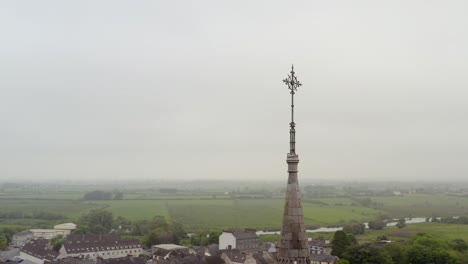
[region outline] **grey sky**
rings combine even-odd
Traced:
[[[464,180],[468,171],[468,32],[467,1],[171,1],[81,1],[1,1],[0,9],[0,179],[119,179],[130,178],[155,179],[286,179],[286,155],[288,151],[289,93],[281,80],[286,77],[293,62],[302,85],[297,93],[297,148],[301,161],[299,165],[301,179],[341,179]]]

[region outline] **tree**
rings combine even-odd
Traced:
[[[467,251],[468,250],[468,246],[464,239],[454,239],[449,242],[450,247],[455,250],[461,252]]]
[[[386,227],[386,223],[383,220],[379,219],[375,219],[377,220],[369,221],[368,225],[369,229],[377,230],[381,230],[385,228]]]
[[[396,226],[396,227],[400,228],[400,229],[405,227],[406,226],[406,222],[404,218],[400,218],[397,223]]]
[[[112,193],[98,190],[90,192],[89,192],[84,195],[83,199],[86,200],[111,200],[112,196]]]
[[[7,246],[8,246],[6,237],[2,234],[1,236],[0,234],[0,250],[6,250]]]
[[[396,243],[387,243],[383,248],[390,256],[391,257],[394,264],[405,264],[405,257],[406,257],[404,249],[400,244]]]
[[[349,264],[351,263],[347,260],[345,259],[341,259],[336,263],[339,264]]]
[[[369,246],[370,245],[364,245],[362,246],[352,247],[347,250],[344,256],[348,261],[349,259],[350,264],[372,264],[376,263],[381,264],[391,264],[393,263],[392,259],[388,253],[382,249]]]
[[[58,236],[52,239],[51,238],[50,244],[51,242],[52,248],[53,250],[58,252],[62,246],[63,242],[64,238],[63,240],[63,235],[58,235]]]
[[[343,228],[343,231],[347,233],[350,233],[354,235],[364,234],[365,230],[365,224],[361,223],[352,223],[347,225],[346,224]]]
[[[345,232],[340,230],[335,232],[332,242],[332,250],[331,254],[335,256],[342,258],[346,250],[351,244]]]
[[[80,223],[81,223],[88,226],[90,228],[86,230],[86,232],[97,233],[95,234],[103,233],[107,233],[111,230],[113,223],[113,216],[111,212],[104,210],[93,210],[91,211],[80,219]]]
[[[114,198],[112,199],[117,200],[123,200],[123,199],[124,196],[122,192],[118,191],[117,190],[114,194]]]

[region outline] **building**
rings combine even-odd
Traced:
[[[33,233],[33,237],[36,238],[41,238],[50,239],[54,238],[58,236],[62,236],[64,237],[70,234],[70,232],[69,230],[65,230],[47,229],[30,229],[29,231]]]
[[[299,158],[295,151],[295,133],[294,110],[294,93],[301,84],[295,75],[293,66],[290,74],[284,81],[290,91],[291,97],[291,111],[290,134],[290,150],[287,155],[288,173],[288,177],[282,226],[279,243],[277,248],[278,254],[278,264],[309,264],[310,262],[308,239],[305,226],[298,179],[298,168]]]
[[[56,261],[59,256],[59,253],[49,249],[49,239],[38,238],[40,239],[34,239],[26,243],[20,250],[20,259],[27,260],[33,262],[37,264],[44,264],[44,262],[51,262]]]
[[[338,262],[339,258],[335,256],[329,255],[322,254],[318,255],[310,255],[311,264],[335,264]]]
[[[55,224],[54,229],[30,229],[29,231],[33,233],[33,237],[36,238],[41,238],[50,239],[54,238],[58,236],[62,236],[64,237],[71,234],[71,233],[75,228],[76,230],[76,224],[70,223],[65,223],[63,224],[56,225]]]
[[[224,231],[219,237],[219,250],[226,249],[251,250],[255,250],[259,248],[260,242],[258,235],[256,234],[256,230],[250,229],[244,229],[246,230],[232,231]]]
[[[55,225],[54,228],[56,230],[69,230],[70,232],[76,229],[77,225],[73,223],[62,223],[64,224]]]
[[[22,231],[13,235],[11,245],[14,247],[21,247],[23,246],[33,238],[34,236],[32,232],[28,230],[24,230],[26,231]]]
[[[322,254],[331,255],[332,247],[332,246],[329,242],[329,241],[316,240],[312,240],[308,242],[309,246],[309,251],[312,256],[312,254],[317,255]]]
[[[104,259],[98,259],[97,264],[146,264],[146,260],[144,258],[138,257],[132,257],[129,256],[120,258]]]
[[[151,249],[153,256],[159,259],[163,259],[178,258],[178,257],[190,255],[189,248],[183,246],[172,244],[161,244],[157,245],[152,245]]]
[[[138,240],[121,240],[119,235],[115,234],[108,234],[96,235],[90,234],[88,235],[69,235],[64,241],[61,249],[59,250],[60,254],[60,258],[75,257],[87,259],[91,259],[95,261],[99,258],[105,259],[116,258],[120,258],[130,256],[139,256],[143,252],[141,245]]]

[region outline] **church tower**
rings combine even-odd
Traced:
[[[299,158],[295,151],[295,134],[294,111],[294,94],[302,84],[296,78],[293,65],[290,76],[282,81],[287,85],[291,95],[291,111],[290,134],[290,151],[287,155],[286,161],[288,165],[288,177],[282,226],[280,240],[278,247],[278,264],[310,264],[309,249],[301,201],[301,196],[298,181],[298,168]]]

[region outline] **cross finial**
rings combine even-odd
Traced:
[[[289,93],[294,94],[296,93],[294,92],[298,90],[296,89],[302,85],[299,81],[298,81],[294,71],[294,67],[292,64],[292,69],[290,73],[292,74],[288,75],[288,78],[284,79],[283,81],[288,87],[288,88],[291,92]]]
[[[290,133],[290,152],[291,154],[295,154],[295,132],[294,111],[294,95],[297,90],[297,88],[301,86],[302,84],[298,81],[294,71],[294,66],[292,65],[291,71],[287,78],[282,81],[287,85],[291,95],[291,112]]]

